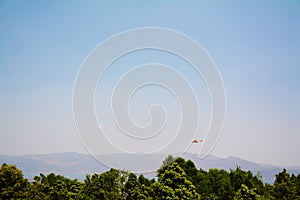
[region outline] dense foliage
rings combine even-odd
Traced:
[[[15,165],[2,164],[0,171],[0,199],[45,199],[56,200],[71,199],[78,200],[101,199],[129,199],[127,200],[140,199],[150,200],[153,199],[175,199],[228,200],[265,200],[269,199],[284,200],[293,200],[300,199],[300,174],[296,176],[294,174],[290,175],[285,169],[276,175],[275,180],[273,185],[263,183],[260,175],[254,175],[249,171],[243,171],[239,166],[234,170],[227,171],[220,169],[210,169],[207,171],[201,169],[197,169],[191,160],[186,161],[182,158],[175,158],[169,155],[157,171],[157,179],[148,179],[141,175],[115,169],[111,169],[101,174],[86,175],[84,182],[76,180],[72,180],[63,176],[52,173],[47,175],[42,174],[35,176],[33,181],[29,182]]]

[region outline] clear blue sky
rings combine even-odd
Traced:
[[[227,118],[222,136],[213,152],[214,155],[223,157],[234,156],[257,162],[281,165],[300,165],[299,153],[300,147],[300,1],[294,1],[150,1],[123,1],[119,4],[115,1],[2,1],[0,3],[0,154],[20,154],[62,152],[69,151],[85,152],[76,134],[72,116],[72,89],[76,74],[83,60],[95,46],[110,36],[129,29],[145,27],[161,27],[177,30],[190,36],[204,47],[217,65],[223,78],[227,94]]]

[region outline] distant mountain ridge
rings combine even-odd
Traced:
[[[52,172],[63,175],[70,178],[76,178],[80,180],[84,180],[86,174],[101,173],[108,170],[109,168],[91,156],[92,155],[70,152],[65,153],[41,154],[24,155],[20,156],[0,155],[0,163],[16,164],[18,168],[22,170],[26,178],[31,179],[36,175],[42,173],[47,174]],[[210,155],[203,159],[199,159],[198,155],[186,153],[180,156],[188,160],[189,159],[193,161],[198,169],[201,168],[207,170],[211,168],[225,169],[226,170],[235,169],[238,165],[245,171],[251,170],[255,174],[260,173],[263,178],[264,182],[272,183],[277,173],[282,171],[283,167],[264,164],[260,164],[234,157],[222,158]],[[139,154],[107,154],[99,156],[100,160],[106,163],[112,163],[117,165],[119,169],[123,169],[139,173],[139,169],[143,169],[145,170],[140,172],[150,171],[145,175],[148,177],[155,177],[155,170],[160,166],[167,155],[161,154],[153,154],[149,155]],[[285,167],[289,173],[298,174],[300,173],[300,166],[298,167]],[[154,169],[153,166],[157,166]]]

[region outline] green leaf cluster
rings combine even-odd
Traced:
[[[53,173],[47,175],[41,174],[37,176],[30,182],[24,177],[22,171],[18,169],[15,165],[8,165],[4,163],[0,168],[0,200],[13,199],[54,200],[63,200],[68,199],[72,200],[111,199],[122,199],[133,200],[137,199],[148,200],[163,200],[167,199],[174,200],[189,199],[212,200],[278,200],[295,200],[300,199],[300,174],[296,175],[290,175],[285,169],[276,175],[274,184],[264,184],[259,174],[253,175],[251,171],[243,171],[239,166],[234,170],[210,169],[206,171],[202,169],[197,169],[192,161],[168,156],[157,171],[157,179],[148,179],[143,175],[138,175],[125,171],[113,169],[100,174],[87,175],[84,181],[73,180]]]

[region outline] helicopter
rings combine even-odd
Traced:
[[[196,143],[203,142],[203,140],[201,139],[199,140],[196,139],[192,140],[192,143]]]

